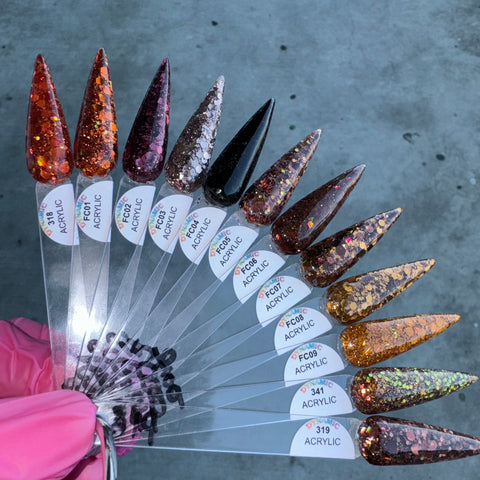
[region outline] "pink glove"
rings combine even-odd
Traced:
[[[103,480],[105,467],[103,455],[82,460],[91,448],[96,430],[104,448],[103,431],[96,422],[96,407],[84,394],[74,391],[62,390],[54,391],[51,355],[47,327],[23,318],[18,318],[10,321],[0,321],[0,461],[0,479],[17,480],[55,480],[59,479],[78,480]]]

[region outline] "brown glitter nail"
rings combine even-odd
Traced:
[[[359,165],[331,180],[296,203],[285,212],[273,223],[271,232],[273,241],[282,253],[290,255],[299,253],[310,245],[325,228],[343,204],[357,183],[365,169],[365,165]]]
[[[240,202],[240,206],[249,223],[260,225],[270,225],[278,216],[294,191],[301,177],[305,171],[318,145],[321,135],[321,130],[316,130],[291,149],[275,163],[255,182],[247,189]]]
[[[107,175],[115,168],[118,156],[117,135],[117,127],[112,86],[107,58],[104,50],[100,49],[97,53],[89,78],[85,92],[77,126],[74,148],[75,165],[85,176],[90,177],[98,176],[103,177]]]
[[[454,314],[439,314],[435,315],[424,315],[401,317],[369,321],[350,326],[343,330],[340,336],[340,341],[345,355],[349,362],[358,367],[367,367],[396,356],[423,343],[442,332],[458,321],[460,317]]]
[[[377,215],[356,224],[333,235],[310,247],[301,253],[300,265],[303,276],[313,287],[326,287],[335,281],[357,262],[371,248],[380,240],[401,214],[402,210],[398,208]]]
[[[68,131],[62,108],[58,99],[53,81],[43,56],[38,55],[35,65],[32,82],[28,112],[26,135],[26,146],[27,168],[34,179],[41,183],[59,184],[73,173],[73,159]]]
[[[480,453],[480,439],[442,428],[408,420],[377,416],[372,416],[362,422],[358,430],[359,444],[361,455],[370,463],[376,465],[403,465],[426,464],[469,457]]]
[[[405,290],[432,268],[435,263],[434,259],[427,259],[370,272],[352,277],[336,283],[329,287],[326,293],[327,303],[326,311],[341,324],[351,324],[363,319],[386,304]]]
[[[385,367],[386,368],[367,368],[357,372],[352,381],[350,388],[351,398],[357,409],[364,414],[377,414],[413,406],[443,397],[466,387],[477,381],[478,377],[472,374],[451,371],[430,369]]]
[[[188,122],[175,144],[165,167],[165,176],[170,185],[180,192],[191,193],[201,187],[204,182],[216,137],[223,99],[224,79],[221,75],[207,94],[205,98]]]

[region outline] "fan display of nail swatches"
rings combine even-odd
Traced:
[[[76,390],[89,397],[113,438],[118,455],[140,447],[346,459],[362,458],[375,465],[424,464],[480,454],[480,439],[444,428],[382,415],[438,399],[473,384],[478,378],[472,373],[434,369],[436,365],[381,367],[380,362],[397,357],[443,332],[460,319],[454,313],[428,312],[377,319],[368,317],[414,284],[436,264],[433,259],[405,259],[405,263],[341,278],[392,229],[403,210],[399,207],[380,213],[371,212],[356,223],[323,239],[318,238],[368,171],[368,165],[354,165],[332,179],[321,179],[317,188],[290,205],[289,200],[315,156],[324,133],[316,124],[287,152],[280,152],[264,173],[255,170],[270,128],[276,101],[269,99],[235,132],[222,132],[232,139],[215,159],[214,149],[222,108],[226,80],[219,76],[168,152],[170,109],[170,65],[167,58],[161,63],[140,107],[123,152],[123,176],[116,187],[110,173],[119,164],[118,137],[112,82],[104,49],[97,53],[87,84],[72,148],[63,112],[47,64],[40,54],[36,60],[31,89],[26,141],[27,167],[35,181],[42,259],[56,388]],[[76,167],[76,187],[70,180]]]

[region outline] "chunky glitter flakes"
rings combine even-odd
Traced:
[[[188,122],[173,148],[165,168],[165,176],[170,185],[178,191],[185,193],[191,193],[201,187],[204,182],[215,141],[223,102],[224,78],[220,76],[207,94],[205,98]]]
[[[349,278],[334,284],[328,288],[326,294],[327,302],[326,311],[341,324],[350,324],[362,320],[397,296],[410,286],[432,268],[435,262],[433,259],[426,259],[370,272]]]
[[[359,411],[365,414],[376,414],[409,407],[440,398],[466,387],[477,381],[477,376],[465,373],[442,370],[411,368],[403,368],[387,367],[385,368],[369,368],[359,371],[354,377],[350,387],[350,392],[352,400]]]
[[[269,127],[275,103],[274,99],[270,99],[256,112],[238,132],[221,153],[208,171],[204,185],[205,196],[210,203],[227,207],[237,203],[247,186],[260,155]]]
[[[305,279],[314,287],[326,287],[335,281],[351,267],[371,248],[377,243],[393,224],[400,215],[402,210],[399,208],[377,215],[356,224],[329,237],[301,252],[301,270]]]
[[[97,53],[90,75],[85,92],[76,132],[74,147],[75,166],[82,171],[85,176],[90,177],[98,176],[103,177],[109,174],[116,166],[118,155],[117,126],[112,86],[107,58],[102,48]]]
[[[285,254],[296,254],[308,247],[325,228],[346,200],[363,173],[365,166],[359,165],[338,176],[305,197],[291,207],[276,220],[272,226],[272,239],[281,252]]]
[[[452,314],[439,314],[437,315],[421,315],[368,321],[347,327],[340,335],[340,340],[343,351],[348,361],[358,367],[367,367],[396,356],[413,348],[423,343],[442,332],[459,320],[460,316]]]
[[[270,225],[276,219],[291,196],[308,165],[316,149],[321,137],[321,129],[313,132],[291,149],[275,163],[254,183],[247,189],[240,202],[240,207],[249,223],[260,225]]]
[[[35,64],[31,88],[26,133],[26,148],[27,168],[34,179],[41,183],[59,184],[65,179],[71,176],[73,169],[73,159],[68,131],[61,105],[58,99],[52,78],[43,56],[38,55]]]
[[[358,430],[359,445],[362,456],[370,463],[376,465],[404,465],[425,464],[458,459],[480,454],[480,439],[446,429],[412,421],[379,416],[372,416],[362,422]]]
[[[168,59],[164,59],[156,73],[145,96],[132,127],[126,144],[122,162],[125,173],[134,181],[142,183],[153,182],[162,173],[167,148],[169,121],[170,99],[170,69]]]

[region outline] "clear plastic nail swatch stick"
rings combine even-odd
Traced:
[[[300,385],[286,385],[282,382],[273,382],[225,387],[208,391],[183,407],[172,410],[167,422],[163,420],[155,438],[167,437],[182,424],[194,423],[207,431],[216,431],[228,428],[235,428],[268,422],[270,414],[278,413],[277,421],[297,420],[302,418],[327,417],[352,413],[356,410],[367,415],[380,414],[411,407],[441,398],[469,386],[477,381],[479,377],[467,373],[439,370],[416,368],[379,367],[360,370],[354,375],[341,375],[312,379]],[[182,431],[188,432],[186,425]],[[234,415],[225,415],[232,411]],[[260,413],[265,413],[263,420]],[[215,424],[210,421],[215,418]]]
[[[73,187],[69,180],[74,167],[69,135],[64,116],[49,69],[43,57],[39,55],[36,60],[31,87],[26,133],[26,148],[27,168],[36,182],[36,192],[42,260],[47,307],[48,321],[50,330],[55,381],[59,388],[63,382],[65,359],[69,288],[71,268],[72,247],[79,242],[75,222],[75,207]]]
[[[320,139],[321,131],[317,130],[304,139],[283,156],[271,167],[246,191],[240,202],[240,210],[229,217],[219,232],[215,236],[208,249],[208,255],[198,268],[189,285],[190,291],[185,300],[180,299],[176,308],[180,311],[172,322],[181,322],[185,329],[200,312],[245,254],[257,237],[261,227],[269,225],[276,219],[293,192],[311,159]],[[150,338],[158,333],[146,324],[142,336]],[[193,300],[195,290],[199,292]]]
[[[118,155],[116,119],[112,87],[107,58],[102,48],[97,53],[87,84],[79,117],[74,145],[74,162],[80,173],[77,178],[75,215],[79,233],[79,245],[74,247],[72,263],[68,327],[68,346],[65,377],[66,382],[74,376],[80,352],[87,332],[100,331],[107,318],[108,284],[108,268],[102,268],[102,262],[109,257],[113,199],[113,181],[110,173],[116,166]]]
[[[143,242],[144,231],[141,236],[134,237],[143,229],[150,210],[148,205],[153,197],[155,179],[160,175],[163,167],[168,136],[169,114],[169,64],[166,58],[159,67],[134,121],[124,153],[123,164],[126,175],[122,180],[118,191],[132,186],[117,203],[114,214],[118,228],[114,227],[112,233],[116,241],[111,245],[118,248],[110,255],[110,244],[106,245],[95,287],[92,303],[94,307],[91,312],[89,323],[84,330],[84,336],[81,354],[86,355],[93,353],[109,321],[114,318],[120,321],[130,303]],[[137,195],[136,199],[141,206],[136,215],[126,209],[119,224],[119,208],[128,209],[128,201],[124,201],[128,196]],[[86,372],[85,366],[79,366],[80,370],[76,372],[73,380],[82,383]],[[108,300],[108,294],[113,291],[117,293],[109,311],[102,315]],[[113,116],[108,112],[102,116],[101,103],[93,111],[105,121]],[[108,83],[98,91],[98,101],[105,102]],[[90,146],[93,136],[86,131],[86,140],[83,140],[81,130],[76,136]],[[100,117],[93,125],[95,132],[102,125]],[[93,90],[102,84],[102,79],[94,79]],[[92,171],[91,163],[85,165],[88,171]],[[105,72],[105,68],[100,67],[100,73]],[[142,196],[141,192],[146,192],[146,197]],[[116,264],[117,260],[121,262],[122,266]],[[109,271],[111,262],[113,266]]]
[[[160,448],[239,453],[339,459],[354,459],[361,456],[370,464],[383,466],[396,465],[420,465],[464,458],[480,454],[480,439],[447,429],[407,420],[381,416],[372,416],[362,421],[356,418],[340,417],[323,417],[306,420],[275,421],[275,417],[264,421],[264,424],[223,430],[213,432],[209,431],[192,434],[183,434],[180,426],[176,435],[156,440],[154,447]],[[118,441],[119,445],[135,445],[136,441],[128,437]],[[226,416],[233,416],[236,412],[228,411]],[[146,438],[141,444],[153,443]]]
[[[162,300],[157,304],[149,317],[146,321],[149,325],[158,320],[154,325],[157,330],[161,330],[163,324],[167,321],[181,296],[188,293],[188,285],[199,264],[215,235],[225,219],[228,208],[238,202],[252,174],[262,149],[267,134],[274,108],[274,101],[272,98],[260,108],[238,132],[218,157],[209,171],[204,173],[204,194],[195,201],[179,232],[179,242],[182,253],[176,256],[178,270],[184,273],[178,278],[171,278],[167,279],[165,290]]]

